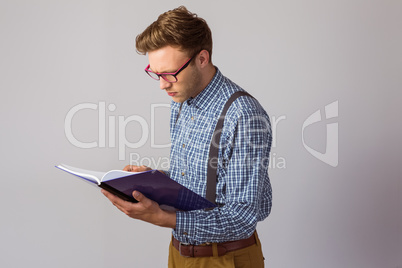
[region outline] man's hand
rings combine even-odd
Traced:
[[[153,169],[144,165],[140,166],[132,165],[128,165],[124,167],[123,171],[134,172],[141,172],[151,170]],[[161,173],[165,174],[165,172],[161,170],[159,170]]]
[[[162,210],[157,203],[145,197],[141,192],[135,191],[132,194],[134,198],[138,201],[138,203],[134,203],[123,200],[107,191],[102,189],[102,193],[120,210],[127,215],[132,218],[137,219],[157,225],[163,227],[175,228],[176,224],[176,212]]]
[[[140,166],[132,165],[128,165],[124,167],[123,171],[134,172],[141,172],[145,171],[152,170],[151,168],[144,165]]]

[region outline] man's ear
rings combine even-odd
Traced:
[[[208,51],[206,50],[202,50],[198,55],[198,61],[200,65],[201,68],[206,67],[210,62],[210,56]]]

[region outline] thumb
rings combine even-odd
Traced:
[[[141,202],[145,197],[143,194],[138,191],[134,191],[133,190],[132,195],[134,198],[135,199],[139,202]]]
[[[152,206],[153,201],[150,199],[149,199],[144,195],[138,191],[133,191],[133,193],[132,194],[135,199],[145,207],[149,207]]]

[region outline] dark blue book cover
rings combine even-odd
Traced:
[[[114,194],[127,201],[137,202],[132,196],[132,192],[136,190],[140,192],[150,199],[156,202],[163,207],[164,206],[174,207],[176,209],[186,211],[211,208],[216,207],[216,205],[173,180],[158,170],[152,170],[136,173],[121,171],[112,171],[105,173],[86,170],[71,167],[64,165],[60,165],[56,167],[81,178],[98,186]]]

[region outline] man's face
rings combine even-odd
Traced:
[[[161,77],[159,81],[161,90],[163,89],[172,97],[173,101],[181,103],[191,97],[195,97],[204,88],[200,88],[201,84],[201,75],[195,62],[196,58],[193,58],[192,63],[183,70],[177,75],[177,82],[173,83],[167,82]],[[177,48],[168,46],[148,53],[150,68],[153,72],[160,73],[174,73],[190,59],[186,54],[187,53],[181,51]]]

